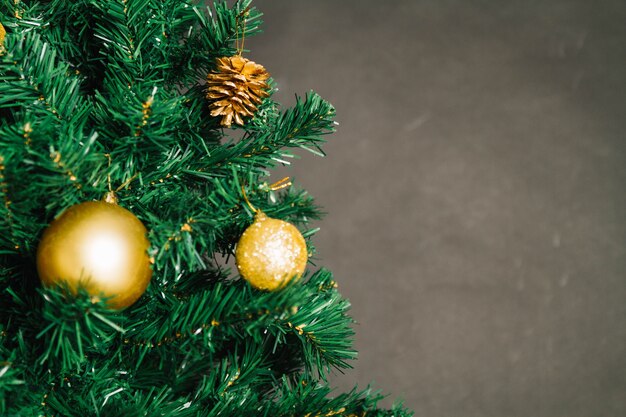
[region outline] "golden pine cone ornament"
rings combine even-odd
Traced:
[[[263,66],[237,55],[237,56],[217,58],[217,69],[208,74],[207,79],[208,83],[207,98],[212,101],[210,105],[211,115],[215,117],[221,116],[220,125],[230,127],[233,121],[237,124],[243,126],[243,117],[252,117],[257,109],[257,105],[261,103],[262,99],[269,96],[269,86],[267,82],[269,74]]]

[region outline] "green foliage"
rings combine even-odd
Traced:
[[[313,251],[308,221],[322,215],[307,192],[296,187],[278,192],[272,191],[267,178],[271,168],[295,158],[298,148],[321,156],[325,136],[334,131],[334,107],[311,91],[284,110],[269,96],[243,128],[223,130],[210,115],[204,92],[204,79],[218,57],[235,55],[237,39],[260,32],[261,14],[246,0],[231,2],[220,1],[203,10],[191,0],[57,0],[25,1],[0,0],[0,21],[8,31],[0,57],[0,416],[60,415],[67,416],[191,416],[258,415],[262,416],[409,415],[400,405],[389,412],[376,409],[380,395],[368,390],[332,396],[325,382],[331,369],[345,370],[354,356],[349,302],[341,297],[329,271],[321,269],[275,293],[257,291],[225,267],[221,258],[233,256],[237,240],[254,216],[243,202],[242,187],[253,204],[272,217],[287,220],[299,226]],[[135,213],[147,226],[155,272],[149,288],[138,302],[121,312],[107,308],[106,299],[93,298],[80,289],[76,295],[64,287],[41,288],[35,268],[36,246],[44,228],[57,215],[73,204],[101,198],[111,188],[115,189],[121,205]]]

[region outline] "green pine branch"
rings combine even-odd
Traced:
[[[0,20],[8,31],[0,57],[0,415],[127,416],[213,416],[222,415],[313,416],[411,415],[399,405],[388,411],[377,409],[380,394],[366,390],[334,395],[325,383],[330,371],[347,369],[355,355],[348,301],[341,297],[331,274],[322,268],[276,292],[259,292],[221,263],[233,255],[237,240],[253,220],[253,211],[244,203],[243,188],[251,203],[271,217],[294,222],[307,239],[307,250],[314,253],[310,221],[323,215],[309,194],[295,186],[279,193],[271,190],[267,179],[273,166],[290,164],[300,149],[323,156],[322,144],[335,127],[333,106],[312,91],[296,99],[294,106],[282,109],[270,95],[243,128],[223,129],[210,114],[204,85],[207,73],[215,68],[215,58],[243,52],[242,39],[260,33],[261,13],[247,0],[217,2],[203,9],[190,0],[0,0]],[[81,202],[100,199],[108,190],[116,191],[120,205],[132,211],[147,226],[154,272],[150,287],[139,301],[123,311],[109,310],[106,298],[62,287],[41,288],[35,266],[36,248],[43,229],[67,207]]]

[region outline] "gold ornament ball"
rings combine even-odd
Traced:
[[[294,225],[281,220],[269,218],[263,213],[258,211],[253,222],[243,233],[236,247],[236,264],[241,275],[254,287],[258,289],[272,291],[282,288],[293,279],[298,279],[303,273],[306,267],[308,255],[305,241],[302,235]]]
[[[6,31],[3,25],[0,22],[0,48],[2,48],[6,34]]]
[[[65,282],[74,293],[79,287],[83,287],[94,297],[113,297],[108,300],[109,307],[118,309],[130,306],[144,293],[151,279],[152,271],[148,254],[149,242],[146,236],[147,230],[138,218],[129,211],[116,204],[92,201],[74,205],[66,210],[47,227],[38,246],[37,265],[39,276],[44,285],[53,285]]]

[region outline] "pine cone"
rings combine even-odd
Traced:
[[[264,67],[240,56],[217,58],[217,69],[208,74],[207,79],[208,83],[207,98],[213,100],[210,106],[212,116],[222,116],[220,124],[226,127],[230,127],[233,121],[238,124],[244,126],[243,117],[252,117],[257,109],[256,105],[261,103],[263,98],[269,96],[269,86],[266,80],[270,77]]]

